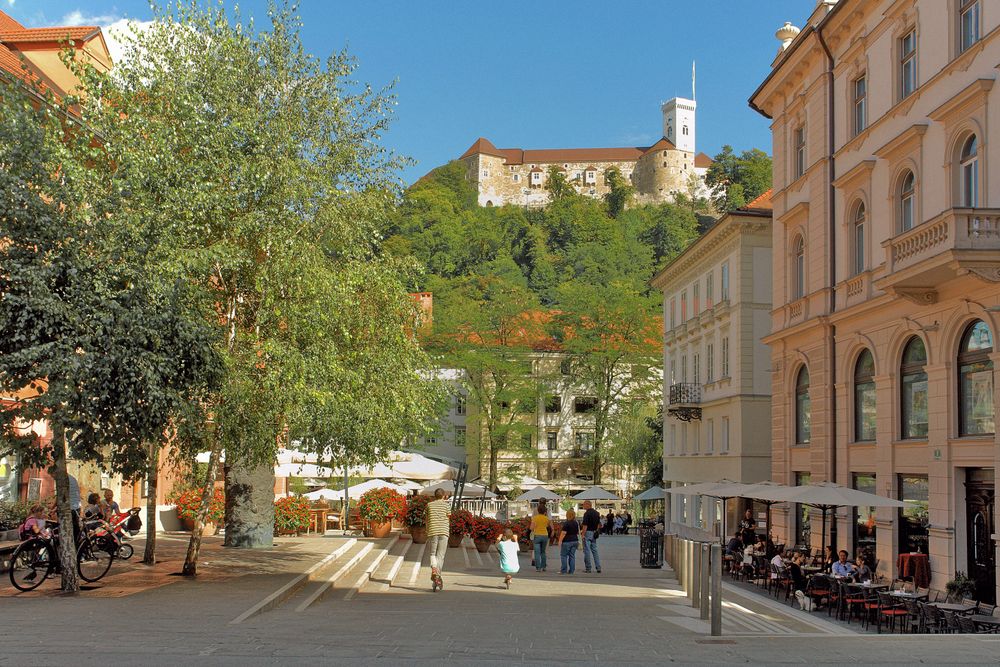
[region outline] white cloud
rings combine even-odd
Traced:
[[[17,0],[6,0],[7,4],[9,7],[13,7],[15,5],[15,1]]]
[[[102,26],[103,35],[113,62],[114,63],[120,62],[124,57],[127,43],[132,36],[143,31],[152,25],[152,21],[143,22],[126,19],[119,19]]]
[[[85,14],[80,10],[75,10],[64,15],[60,21],[60,25],[67,26],[73,26],[108,25],[120,20],[120,16],[112,14],[96,15]],[[12,5],[15,0],[6,0]]]

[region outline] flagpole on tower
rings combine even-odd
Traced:
[[[693,59],[692,64],[692,100],[696,102],[696,87],[695,89],[696,75],[695,62]]]

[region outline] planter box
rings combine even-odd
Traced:
[[[392,521],[387,521],[383,523],[366,522],[363,533],[365,537],[382,538],[388,536],[392,529]]]
[[[449,534],[448,541],[448,548],[457,548],[461,546],[464,539],[464,535],[457,535]]]
[[[411,526],[409,529],[413,544],[422,544],[426,543],[428,538],[426,526]]]
[[[492,543],[491,541],[483,539],[475,539],[474,542],[476,548],[479,553],[484,553],[488,552],[489,548]]]

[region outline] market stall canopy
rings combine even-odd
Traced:
[[[524,490],[531,489],[536,487],[545,485],[546,482],[527,475],[517,479],[502,481],[496,485],[498,489],[505,492],[510,491],[516,488]]]
[[[664,489],[658,486],[655,486],[633,497],[633,500],[646,501],[663,500],[665,496]]]
[[[462,498],[469,499],[480,499],[485,497],[487,499],[496,499],[496,494],[477,484],[471,483],[466,483],[463,489]],[[442,489],[450,495],[455,493],[455,483],[451,481],[442,481],[423,488],[420,492],[421,495],[433,495],[438,488]]]
[[[516,498],[515,501],[522,502],[540,500],[561,500],[562,496],[541,486],[538,486],[523,493]]]
[[[381,479],[371,479],[353,486],[348,487],[348,497],[353,500],[360,499],[363,494],[373,489],[385,488],[393,490],[405,496],[409,493],[405,488],[388,481]],[[343,489],[339,492],[341,500],[343,497]]]
[[[343,491],[326,488],[322,488],[302,495],[302,497],[311,500],[343,500]],[[288,494],[281,494],[284,496]]]
[[[829,482],[796,486],[775,485],[773,489],[763,489],[754,492],[759,494],[752,497],[779,502],[789,502],[810,505],[818,508],[857,507],[871,506],[876,507],[907,507],[904,502]]]
[[[575,500],[581,501],[586,500],[594,500],[598,501],[603,500],[621,500],[618,496],[605,489],[600,486],[594,485],[571,497]]]
[[[716,482],[705,482],[670,488],[665,490],[665,493],[673,495],[704,495],[719,498],[729,498],[742,496],[747,484],[724,479]]]
[[[454,480],[458,475],[458,470],[454,467],[415,453],[403,452],[392,452],[397,457],[390,464],[395,474],[391,476],[414,480]]]
[[[397,480],[399,479],[393,481],[393,483],[409,491],[419,491],[423,489],[422,485],[416,482],[409,480]]]
[[[274,476],[280,478],[293,477],[329,478],[337,476],[337,471],[331,468],[307,463],[287,463],[274,466]]]

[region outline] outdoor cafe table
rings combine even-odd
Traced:
[[[971,620],[979,626],[984,626],[989,627],[992,632],[1000,631],[1000,618],[978,614],[970,615]]]
[[[855,587],[872,590],[884,589],[890,587],[890,584],[880,583],[875,583],[868,581],[870,582],[864,582],[852,584]]]
[[[902,591],[896,590],[898,591],[892,591],[888,594],[894,597],[902,599],[922,600],[928,597],[927,593],[921,594],[913,592]]]
[[[970,605],[955,603],[935,602],[930,604],[938,608],[939,610],[965,614],[973,611],[978,607],[975,605]]]
[[[898,555],[897,564],[898,576],[902,579],[912,578],[914,586],[920,588],[929,587],[930,575],[929,560],[927,554],[915,553],[903,553]]]

